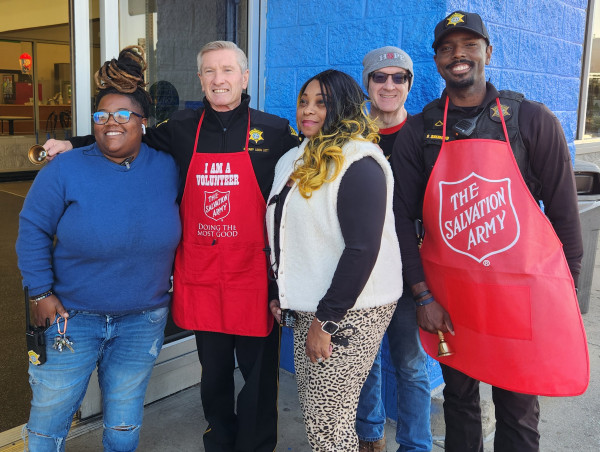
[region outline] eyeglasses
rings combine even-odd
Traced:
[[[399,85],[404,84],[411,79],[411,74],[407,73],[400,73],[388,74],[381,72],[374,72],[370,75],[373,82],[379,84],[385,84],[391,75],[393,83]]]
[[[144,117],[136,112],[124,110],[120,110],[115,112],[107,112],[101,111],[93,113],[92,117],[95,124],[102,125],[106,124],[109,120],[111,115],[112,115],[115,121],[120,124],[124,124],[129,122],[132,114],[140,118]]]

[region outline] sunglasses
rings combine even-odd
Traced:
[[[375,83],[379,84],[383,84],[387,82],[388,79],[391,75],[393,83],[398,85],[407,83],[411,79],[411,75],[408,73],[400,73],[388,74],[380,72],[373,72],[371,75],[371,80]]]
[[[120,110],[115,112],[107,112],[101,111],[93,113],[92,117],[95,124],[102,125],[106,124],[109,120],[111,115],[112,115],[115,121],[120,124],[124,124],[129,122],[132,114],[140,118],[144,117],[136,112],[124,110]]]

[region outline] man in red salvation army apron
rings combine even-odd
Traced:
[[[495,451],[539,451],[539,408],[537,395],[578,395],[585,391],[590,377],[586,341],[575,293],[583,253],[574,179],[568,147],[560,123],[544,105],[526,100],[519,92],[499,91],[484,78],[492,53],[488,33],[479,15],[456,10],[436,26],[433,47],[438,71],[447,84],[441,98],[428,105],[402,128],[395,143],[391,161],[396,179],[394,204],[405,278],[414,295],[423,346],[430,355],[437,356],[438,331],[443,332],[454,354],[440,359],[444,380],[444,410],[446,425],[446,451],[483,451],[479,393],[479,380],[492,384],[496,416]],[[422,218],[425,234],[420,252],[415,237],[415,220]],[[537,201],[543,201],[546,216],[539,207]]]
[[[198,57],[199,76],[205,96],[204,108],[194,111],[195,116],[185,130],[186,137],[193,132],[190,148],[187,152],[188,166],[181,206],[182,238],[175,258],[173,303],[172,312],[175,323],[182,328],[194,330],[202,369],[201,392],[204,411],[208,426],[203,436],[204,450],[214,452],[273,452],[277,439],[277,389],[279,328],[273,328],[273,318],[268,310],[267,269],[264,223],[267,196],[272,183],[275,164],[281,155],[297,144],[297,137],[286,120],[249,108],[249,97],[241,92],[248,84],[247,60],[243,52],[231,42],[217,41],[204,46]],[[245,380],[236,402],[233,376],[235,359]],[[171,130],[171,136],[176,137],[177,130]]]

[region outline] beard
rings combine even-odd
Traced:
[[[448,87],[455,89],[462,89],[470,87],[474,85],[475,83],[475,76],[473,75],[469,77],[461,80],[445,79],[447,80],[445,80]]]
[[[449,75],[445,80],[448,87],[455,89],[460,89],[467,88],[474,85],[475,81],[475,75],[471,73],[470,75],[465,78],[457,80],[451,78],[453,75]],[[473,69],[474,64],[471,60],[462,59],[462,60],[454,62],[446,66],[446,70],[450,71],[452,67],[461,64],[466,64]]]

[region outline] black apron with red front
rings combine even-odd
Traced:
[[[444,335],[454,355],[438,358],[438,336],[421,331],[422,343],[428,354],[444,363],[474,378],[504,389],[523,393],[554,396],[569,396],[583,394],[589,382],[589,362],[586,338],[571,275],[560,242],[551,225],[526,187],[511,150],[505,123],[502,119],[506,142],[483,139],[457,140],[443,144],[425,192],[423,217],[426,230],[421,252],[427,283],[436,299],[450,314],[457,335]],[[444,116],[444,138],[446,134],[447,101]],[[497,98],[498,112],[502,110]]]
[[[273,319],[268,310],[267,271],[265,248],[264,220],[266,205],[258,184],[247,149],[250,124],[250,112],[248,112],[248,128],[245,148],[242,152],[230,153],[196,153],[198,140],[204,115],[199,120],[194,151],[189,168],[180,210],[182,222],[182,238],[175,257],[173,301],[172,313],[175,323],[181,328],[238,335],[262,337],[267,336],[272,329]]]

